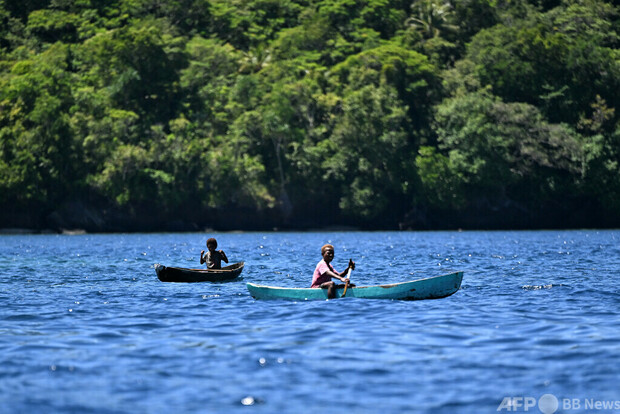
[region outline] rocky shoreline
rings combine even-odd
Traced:
[[[69,234],[102,233],[166,232],[239,231],[261,231],[288,230],[292,231],[335,230],[399,230],[404,231],[427,230],[522,230],[596,228],[620,228],[620,217],[607,213],[597,206],[586,203],[556,204],[550,203],[535,210],[510,201],[493,205],[483,201],[462,211],[454,211],[423,208],[414,209],[402,217],[383,218],[381,222],[363,222],[315,211],[300,211],[286,217],[277,209],[258,211],[249,209],[231,208],[213,209],[197,213],[193,211],[184,211],[173,213],[162,213],[148,206],[143,206],[125,210],[115,207],[100,207],[80,201],[65,203],[52,211],[19,211],[4,209],[0,222],[0,234]]]

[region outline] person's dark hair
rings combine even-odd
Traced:
[[[214,248],[217,248],[217,242],[215,238],[209,238],[206,242],[206,244],[207,246],[212,245],[214,245]]]

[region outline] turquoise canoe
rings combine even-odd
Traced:
[[[460,288],[464,272],[460,271],[439,276],[393,284],[368,286],[358,286],[347,289],[345,297],[350,297],[370,299],[383,299],[416,300],[444,298],[453,294]],[[313,288],[288,288],[268,286],[247,283],[247,287],[252,297],[256,299],[283,299],[303,301],[308,300],[327,300],[327,289]],[[338,288],[335,293],[337,298],[342,297],[343,288]]]

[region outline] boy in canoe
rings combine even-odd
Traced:
[[[228,259],[226,255],[223,250],[216,251],[217,246],[217,242],[215,238],[209,238],[206,243],[208,250],[205,256],[205,252],[206,251],[202,250],[200,256],[200,264],[207,263],[207,269],[221,269],[221,264],[222,260],[226,263],[228,263]]]
[[[313,276],[311,288],[317,288],[328,289],[328,299],[332,299],[335,298],[336,287],[342,287],[342,285],[336,285],[332,278],[338,279],[346,284],[349,280],[345,277],[349,269],[354,270],[355,268],[355,264],[350,258],[348,266],[343,272],[337,272],[330,264],[334,257],[334,247],[330,244],[326,244],[321,249],[321,253],[323,258],[316,266]],[[349,287],[354,287],[354,284],[349,283]]]

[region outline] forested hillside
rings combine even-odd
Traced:
[[[364,228],[522,228],[620,225],[620,16],[616,4],[599,0],[321,0],[0,0],[0,227],[22,227],[38,229],[82,228],[92,231],[303,228],[348,224]]]

